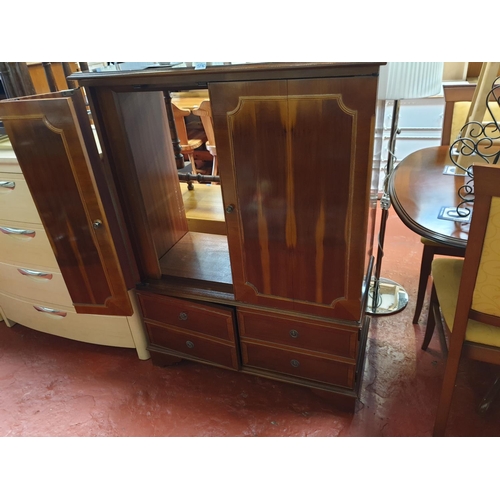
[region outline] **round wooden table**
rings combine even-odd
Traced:
[[[466,247],[470,223],[456,222],[439,218],[440,213],[444,207],[456,207],[461,200],[458,194],[459,189],[468,181],[469,177],[449,175],[443,173],[446,165],[453,166],[449,154],[449,146],[440,146],[419,150],[411,154],[399,163],[389,180],[388,189],[394,209],[405,225],[418,234],[436,242],[462,248]]]

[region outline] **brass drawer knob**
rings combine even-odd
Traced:
[[[294,338],[298,338],[299,336],[299,334],[297,330],[293,329],[289,332],[290,337]]]
[[[290,362],[291,366],[295,368],[298,368],[300,366],[300,362],[298,360],[294,359],[293,358]]]
[[[182,311],[179,315],[179,319],[183,321],[185,321],[189,318],[188,317],[187,313],[183,312]]]
[[[194,348],[194,343],[191,341],[186,341],[186,346],[191,349]]]

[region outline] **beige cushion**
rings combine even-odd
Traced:
[[[484,240],[482,253],[476,280],[476,284],[473,297],[472,308],[477,311],[496,316],[500,316],[500,197],[493,197],[491,201],[488,223]]]
[[[451,258],[435,258],[432,264],[432,274],[439,302],[444,319],[451,332],[454,319],[458,296],[463,265],[463,259]],[[496,327],[472,320],[469,320],[465,338],[467,341],[500,347],[500,328]]]

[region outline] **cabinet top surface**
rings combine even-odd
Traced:
[[[308,62],[304,63],[294,62],[286,63],[250,63],[207,66],[202,69],[187,67],[164,65],[157,65],[135,70],[124,70],[119,66],[99,72],[83,72],[75,73],[67,79],[77,81],[82,86],[134,86],[134,90],[144,90],[153,88],[178,89],[203,88],[214,82],[230,82],[269,79],[317,78],[326,77],[359,76],[374,76],[378,75],[380,65],[386,63],[362,62],[343,62],[339,63],[327,62]]]

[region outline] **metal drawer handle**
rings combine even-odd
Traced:
[[[5,234],[10,235],[16,235],[27,236],[32,238],[35,237],[36,232],[33,230],[27,230],[0,226],[0,231]]]
[[[6,189],[13,190],[15,187],[15,182],[13,181],[0,181],[0,188],[4,188]]]
[[[53,278],[53,274],[40,271],[29,270],[29,269],[18,268],[19,273],[25,276],[40,278],[47,279],[45,280],[50,280]]]
[[[295,368],[298,368],[300,366],[300,362],[298,360],[294,359],[293,358],[290,362],[291,366]]]
[[[40,312],[46,313],[62,317],[66,317],[67,316],[67,312],[57,310],[41,306],[39,306],[33,305],[34,309]]]
[[[297,330],[293,329],[291,331],[290,329],[289,335],[293,338],[298,338],[299,336],[299,334]]]
[[[183,321],[185,321],[189,318],[188,317],[187,313],[183,312],[182,311],[179,315],[179,319]]]
[[[186,341],[186,346],[191,349],[194,348],[194,343],[191,341]]]

